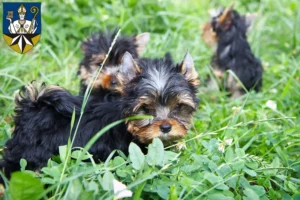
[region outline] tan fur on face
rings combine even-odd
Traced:
[[[98,64],[103,62],[105,59],[105,55],[101,54],[93,54],[90,60],[90,63],[93,64],[99,65]]]
[[[218,43],[218,38],[216,32],[214,32],[210,22],[208,22],[204,24],[201,29],[202,29],[202,34],[201,36],[205,43],[206,44],[211,48],[214,50],[216,49],[217,41]]]
[[[119,79],[119,67],[110,67],[102,70],[99,75],[94,82],[94,88],[99,88],[101,87],[107,89],[116,90],[121,92],[123,87],[122,86],[123,81]],[[80,79],[83,80],[83,84],[87,86],[93,79],[93,73],[96,73],[96,70],[88,71],[85,66],[81,66],[80,71]],[[111,86],[111,80],[114,79],[117,81],[117,85],[113,86]],[[92,65],[91,68],[94,68],[98,66]]]
[[[89,71],[84,67],[86,66],[82,66],[80,69],[80,75],[79,75],[81,80],[83,81],[83,84],[87,86],[93,79],[93,72]],[[94,88],[98,88],[102,85],[101,84],[100,76],[98,76],[96,80],[95,78],[94,84]]]
[[[91,58],[90,59],[90,65],[88,66],[83,66],[85,65],[80,66],[79,75],[80,79],[83,80],[83,84],[87,86],[93,78],[93,74],[99,69],[99,63],[102,63],[105,59],[105,55],[101,54],[93,54]],[[102,86],[102,84],[100,74],[95,81],[94,84],[94,88],[98,88]]]
[[[134,115],[145,115],[143,106],[146,106],[149,111],[150,115],[154,116],[154,119],[145,119],[130,121],[128,123],[128,131],[132,134],[137,137],[139,141],[146,144],[151,143],[153,138],[158,137],[166,144],[172,143],[176,140],[183,138],[186,134],[189,128],[193,118],[193,113],[196,108],[195,102],[193,102],[192,98],[187,94],[182,94],[168,101],[168,105],[166,106],[157,105],[154,101],[155,97],[143,96],[139,98],[139,102],[137,104],[133,109]],[[160,124],[168,123],[172,125],[172,128],[170,132],[166,134],[162,133],[160,129]]]
[[[135,122],[133,121],[128,122],[128,131],[133,134],[132,135],[136,136],[141,143],[147,144],[151,143],[154,138],[160,138],[163,142],[165,144],[171,144],[175,141],[183,138],[187,133],[187,128],[181,123],[176,120],[172,119],[168,120],[166,120],[156,121],[148,126],[142,127],[136,126]],[[170,132],[166,134],[162,133],[160,129],[160,125],[164,124],[162,123],[168,123],[172,125],[172,128]]]
[[[100,76],[102,77],[101,80],[101,85],[103,88],[110,89],[111,88],[111,84],[110,83],[112,79],[112,76],[109,74],[104,74]]]
[[[194,101],[193,100],[193,99],[190,95],[186,94],[180,94],[177,98],[178,103],[181,103],[186,104],[190,106],[195,109],[196,109],[196,105]]]

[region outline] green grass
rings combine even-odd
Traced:
[[[82,159],[92,157],[82,148],[72,153],[72,160],[65,154],[69,150],[67,146],[60,147],[60,155],[48,163],[36,180],[28,171],[15,174],[5,194],[7,199],[24,199],[26,194],[21,194],[20,188],[27,188],[30,199],[44,198],[57,199],[113,199],[112,180],[113,178],[127,185],[133,193],[135,199],[279,199],[299,199],[300,193],[300,63],[299,55],[300,49],[300,2],[296,0],[268,0],[256,1],[242,0],[236,2],[235,7],[240,13],[255,12],[259,14],[253,27],[249,34],[249,39],[253,52],[262,60],[265,72],[262,93],[251,93],[244,98],[233,100],[227,98],[225,92],[210,92],[202,86],[199,89],[200,107],[195,115],[194,124],[185,140],[180,143],[185,149],[178,150],[174,147],[163,149],[159,140],[155,140],[149,150],[148,155],[143,155],[136,146],[130,145],[130,159],[122,155],[100,164],[81,162]],[[1,38],[0,43],[0,139],[1,147],[11,135],[14,126],[12,120],[14,104],[14,93],[23,85],[33,80],[49,84],[58,84],[77,94],[79,87],[79,82],[76,74],[79,62],[82,57],[79,43],[93,32],[117,27],[121,28],[121,34],[135,34],[143,32],[151,32],[151,39],[144,55],[148,57],[163,56],[167,51],[171,52],[177,62],[181,61],[187,48],[193,57],[202,82],[209,73],[211,50],[203,44],[199,27],[209,19],[208,9],[227,5],[232,2],[223,0],[153,1],[102,1],[98,3],[86,0],[70,1],[48,1],[42,2],[42,37],[38,45],[25,55],[21,55],[10,49]],[[276,101],[277,109],[273,110],[265,105],[268,100]],[[224,154],[217,149],[220,145],[226,146]],[[224,145],[227,139],[234,139],[231,145]],[[42,189],[41,184],[48,185],[47,189]],[[22,160],[23,169],[26,162]]]

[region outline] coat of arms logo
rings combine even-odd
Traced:
[[[37,44],[40,39],[41,33],[41,3],[25,3],[7,2],[3,4],[3,35],[4,39],[9,46],[14,50],[19,53],[23,54],[27,52],[33,48]]]

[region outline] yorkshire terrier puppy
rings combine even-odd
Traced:
[[[117,78],[124,87],[121,92],[122,96],[114,101],[91,101],[87,103],[74,142],[74,147],[84,147],[97,132],[107,125],[118,120],[133,116],[146,115],[153,116],[150,118],[127,121],[112,128],[99,138],[89,150],[96,162],[104,161],[112,151],[118,149],[127,154],[130,142],[136,142],[144,152],[147,144],[157,137],[161,139],[166,145],[171,144],[185,136],[192,122],[193,114],[198,107],[198,98],[196,97],[197,87],[199,82],[192,58],[188,52],[181,63],[175,65],[170,62],[169,58],[161,59],[143,59],[135,61],[130,53],[126,52],[121,62],[120,71]],[[15,119],[15,129],[11,138],[7,141],[1,166],[8,178],[12,172],[20,169],[19,160],[24,157],[28,164],[26,169],[38,170],[45,166],[49,158],[58,154],[59,146],[67,144],[69,138],[75,136],[74,129],[70,130],[70,124],[74,108],[76,112],[75,124],[78,123],[82,102],[82,96],[74,96],[64,89],[58,86],[43,86],[39,88],[33,84],[29,84],[16,96]]]
[[[121,86],[117,75],[122,58],[125,52],[129,52],[133,58],[137,58],[141,55],[145,48],[149,40],[149,33],[143,33],[134,37],[129,37],[119,36],[116,41],[102,69],[93,86],[91,93],[92,96],[97,96],[99,101],[105,98],[110,98],[119,97],[119,91]],[[112,33],[100,33],[92,35],[90,38],[83,42],[81,47],[84,57],[81,62],[78,72],[79,76],[81,80],[80,87],[80,95],[84,95],[88,85],[92,79],[94,75],[102,64],[116,35],[117,31]]]
[[[215,51],[213,58],[211,63],[215,77],[221,79],[221,83],[225,83],[225,89],[229,92],[231,97],[234,98],[241,96],[246,92],[238,81],[234,77],[231,73],[225,76],[225,70],[230,70],[233,72],[248,91],[253,90],[259,92],[262,85],[262,79],[263,69],[260,60],[256,58],[252,52],[249,44],[247,40],[247,30],[250,26],[254,18],[254,15],[248,15],[240,16],[238,12],[233,9],[233,4],[227,8],[215,13],[210,22],[207,22],[202,28],[203,32],[202,37],[205,43]],[[209,87],[219,88],[210,79],[208,82]]]

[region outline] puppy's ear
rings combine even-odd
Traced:
[[[195,69],[194,64],[193,58],[191,56],[188,51],[187,51],[181,64],[180,63],[180,68],[181,72],[184,76],[186,80],[195,86],[197,86],[199,85],[198,74]]]
[[[245,23],[247,30],[248,31],[251,27],[254,21],[257,16],[257,14],[255,13],[247,13],[246,15],[242,16],[243,19]]]
[[[150,34],[147,32],[140,34],[135,37],[134,40],[135,38],[135,43],[137,47],[137,50],[136,48],[138,55],[141,55],[143,52],[150,38]]]
[[[81,46],[81,50],[84,55],[86,55],[88,53],[89,49],[89,44],[88,40],[86,41],[82,41]]]
[[[123,57],[122,60],[120,68],[120,73],[122,74],[123,80],[127,83],[133,79],[134,78],[135,78],[137,73],[141,72],[141,70],[137,65],[133,59],[132,55],[128,52],[126,52]]]
[[[170,64],[170,65],[174,63],[173,60],[173,58],[170,52],[167,52],[164,57],[164,61],[169,64]]]
[[[219,26],[226,30],[231,26],[231,23],[233,19],[233,15],[232,14],[234,3],[231,4],[231,5],[226,8],[219,18],[218,22]]]

